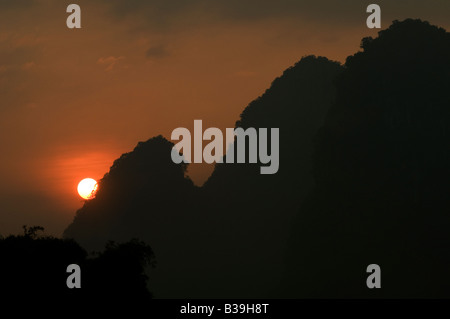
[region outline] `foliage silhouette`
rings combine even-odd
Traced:
[[[33,239],[34,239],[38,236],[37,232],[40,231],[44,232],[44,228],[41,226],[37,226],[27,227],[27,225],[23,225],[24,235],[25,237],[29,237]]]
[[[89,257],[86,251],[72,239],[62,239],[43,235],[38,237],[35,231],[45,229],[39,226],[29,227],[24,226],[24,235],[15,236],[11,235],[5,238],[0,238],[0,278],[2,290],[9,293],[3,296],[2,301],[11,300],[29,302],[69,302],[76,306],[79,302],[88,303],[95,303],[116,301],[125,304],[144,305],[152,296],[147,287],[147,278],[145,274],[145,268],[155,266],[155,259],[152,249],[146,244],[135,239],[121,244],[109,243],[102,252]],[[70,264],[78,264],[81,269],[81,289],[69,289],[65,283],[70,273],[65,272]]]

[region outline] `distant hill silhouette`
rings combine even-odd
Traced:
[[[450,243],[450,171],[448,167],[450,160],[450,33],[422,21],[409,19],[402,22],[395,21],[387,30],[381,31],[376,39],[369,38],[363,39],[360,52],[347,58],[344,72],[336,79],[337,99],[330,110],[324,125],[315,139],[314,162],[315,189],[303,203],[294,225],[288,264],[283,291],[291,297],[450,297],[450,257],[448,250]],[[365,286],[366,268],[371,263],[380,264],[382,271],[382,289],[372,291]]]
[[[184,216],[180,208],[189,204],[195,190],[194,186],[191,180],[185,177],[186,164],[174,164],[171,159],[170,154],[173,144],[159,135],[146,142],[140,142],[132,152],[124,154],[114,162],[110,170],[99,182],[99,186],[95,199],[86,201],[83,207],[78,211],[73,223],[65,230],[65,235],[69,237],[74,236],[81,244],[87,244],[95,249],[103,246],[108,239],[121,240],[129,238],[130,234],[138,236],[142,234],[148,235],[156,231],[161,232],[162,223],[167,223],[166,227],[176,227]],[[170,223],[171,219],[176,219],[177,223]],[[77,232],[81,227],[84,232]]]
[[[175,165],[169,155],[174,144],[159,136],[141,143],[131,152],[118,159],[101,181],[96,198],[85,203],[65,232],[65,237],[74,238],[89,249],[101,247],[109,239],[122,241],[137,236],[152,246],[158,260],[158,267],[150,273],[150,281],[155,297],[183,298],[300,297],[387,297],[448,296],[450,279],[447,270],[450,265],[446,249],[449,244],[449,147],[450,96],[447,91],[450,83],[450,36],[446,31],[419,20],[395,21],[389,29],[380,32],[377,39],[362,39],[362,51],[348,58],[344,66],[322,57],[306,56],[275,80],[265,93],[246,107],[236,125],[245,128],[278,127],[280,131],[280,169],[276,175],[259,175],[260,164],[217,164],[213,173],[203,187],[196,187],[185,175],[187,165]],[[374,262],[382,267],[382,289],[375,291],[366,288],[366,267]]]
[[[70,238],[74,238],[88,250],[96,250],[104,246],[108,240],[123,241],[136,237],[145,241],[152,247],[158,260],[158,266],[150,278],[152,290],[158,294],[158,287],[167,287],[176,296],[178,287],[174,286],[177,282],[182,283],[188,275],[185,263],[190,262],[191,250],[191,240],[195,237],[196,217],[194,208],[198,199],[196,195],[196,188],[190,179],[185,176],[186,164],[174,164],[171,159],[171,151],[174,144],[159,136],[144,142],[140,142],[132,152],[124,154],[114,162],[110,170],[99,182],[99,187],[95,198],[85,202],[84,206],[78,211],[73,222],[65,231],[64,236]],[[174,283],[169,285],[166,280]]]

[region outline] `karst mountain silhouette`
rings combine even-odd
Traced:
[[[426,297],[441,298],[450,296],[450,256],[447,251],[450,244],[450,171],[448,166],[450,161],[450,34],[443,29],[418,20],[409,19],[402,22],[395,21],[388,29],[380,32],[378,38],[364,38],[361,45],[362,51],[347,58],[345,69],[336,80],[337,98],[329,112],[324,125],[315,138],[314,165],[315,189],[302,204],[293,227],[283,293],[290,297],[374,297],[419,298]],[[382,289],[368,290],[364,281],[368,264],[379,264],[382,270]]]
[[[245,108],[236,127],[278,127],[280,131],[280,169],[276,175],[259,175],[259,164],[217,164],[212,175],[203,187],[196,187],[186,175],[186,164],[173,164],[169,155],[174,144],[159,136],[138,144],[134,150],[118,159],[100,182],[96,198],[85,202],[63,236],[73,238],[89,249],[97,249],[109,240],[126,240],[136,236],[151,245],[158,261],[158,267],[150,273],[150,284],[155,297],[181,298],[354,297],[448,296],[450,279],[444,272],[450,266],[446,251],[450,240],[449,228],[450,152],[448,140],[450,119],[450,35],[444,30],[419,20],[396,21],[376,38],[363,38],[360,52],[347,58],[345,66],[322,57],[309,56],[303,58],[274,81],[269,89]],[[373,263],[381,264],[383,275],[383,289],[374,292],[365,286],[366,266]]]

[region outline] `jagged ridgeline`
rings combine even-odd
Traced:
[[[143,239],[151,245],[155,253],[158,265],[150,277],[152,291],[156,297],[270,297],[278,290],[283,266],[283,256],[292,218],[306,194],[313,187],[312,168],[312,138],[324,121],[325,115],[335,97],[333,80],[342,70],[340,64],[321,57],[307,56],[284,72],[261,97],[252,102],[245,108],[237,125],[244,128],[280,128],[280,171],[274,175],[259,175],[260,164],[218,164],[213,174],[202,188],[195,187],[185,175],[186,165],[177,165],[172,162],[170,155],[172,144],[160,136],[139,144],[132,152],[122,155],[114,164],[101,181],[96,198],[85,203],[65,232],[66,237],[74,238],[89,249],[101,247],[105,241],[112,239],[122,241],[132,237]]]
[[[450,244],[449,183],[450,145],[448,141],[450,114],[450,36],[446,31],[418,19],[394,23],[375,38],[363,39],[360,52],[348,58],[344,66],[321,57],[305,57],[275,80],[269,89],[246,107],[235,126],[262,128],[278,127],[280,131],[280,166],[277,175],[260,175],[260,164],[217,164],[212,175],[203,187],[196,187],[186,176],[186,165],[173,164],[170,154],[173,144],[159,136],[142,143],[116,161],[102,180],[96,198],[85,203],[65,232],[65,237],[74,238],[89,249],[100,247],[109,239],[123,241],[135,236],[149,243],[155,252],[158,265],[150,275],[151,290],[156,297],[196,298],[283,297],[395,297],[448,296],[450,260],[446,251]],[[366,267],[374,262],[382,268],[382,289],[370,290],[366,287]]]

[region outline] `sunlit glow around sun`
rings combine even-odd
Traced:
[[[98,187],[98,185],[97,181],[91,178],[85,178],[79,182],[77,189],[80,196],[84,199],[88,200],[94,198]]]

